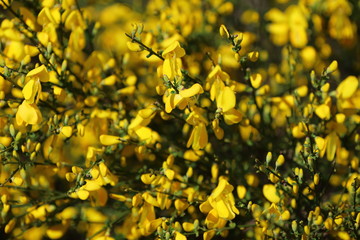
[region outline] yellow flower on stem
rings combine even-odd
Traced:
[[[205,90],[209,91],[210,89],[210,98],[213,102],[215,99],[219,94],[219,93],[225,86],[224,82],[229,80],[231,78],[230,77],[227,73],[222,71],[220,66],[218,65],[213,68],[213,69],[209,74],[206,81],[205,86]]]
[[[200,211],[204,213],[212,214],[216,218],[217,215],[219,219],[230,220],[234,219],[237,214],[239,214],[239,210],[235,206],[235,201],[232,192],[234,188],[231,184],[229,184],[227,180],[223,178],[220,178],[218,186],[214,189],[212,193],[205,202],[200,205]]]
[[[40,82],[48,82],[49,80],[49,74],[45,66],[41,64],[41,66],[36,68],[32,70],[26,75],[26,79],[29,79],[22,91],[24,97],[26,101],[30,104],[37,103],[39,100],[42,88]]]
[[[42,115],[39,109],[36,104],[29,104],[25,99],[20,106],[19,105],[18,110],[16,114],[16,121],[18,125],[22,125],[24,124],[26,125],[31,124],[29,125],[39,124],[42,120]]]
[[[179,42],[175,40],[170,46],[166,48],[162,54],[163,59],[164,57],[163,68],[163,74],[165,75],[171,80],[178,76],[181,76],[181,71],[182,63],[180,58],[184,56],[185,54],[185,50],[181,47]]]
[[[202,87],[200,84],[196,83],[189,88],[180,90],[179,93],[172,93],[173,89],[168,89],[163,96],[163,101],[165,104],[165,112],[170,113],[174,108],[178,106],[178,108],[182,110],[183,109],[189,104],[193,105],[192,98],[193,97],[204,92]]]
[[[242,114],[237,110],[234,108],[236,104],[236,97],[234,92],[230,87],[226,86],[221,89],[216,99],[217,103],[218,111],[219,111],[223,114],[224,118],[226,124],[231,125],[240,122],[242,118]]]
[[[289,40],[293,47],[301,48],[305,47],[308,41],[307,33],[306,31],[308,27],[307,19],[303,10],[299,5],[291,5],[283,12],[276,8],[270,9],[265,15],[265,19],[273,22],[268,25],[267,30],[270,32],[272,41],[277,45],[282,46],[288,43]]]
[[[193,111],[191,112],[186,120],[187,123],[194,126],[189,139],[187,143],[187,147],[193,146],[191,147],[195,150],[198,150],[203,148],[207,145],[208,141],[208,135],[206,129],[206,125],[208,125],[208,121],[202,116],[202,112],[203,112],[201,108],[193,107],[192,109]]]

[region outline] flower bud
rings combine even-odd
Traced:
[[[328,74],[330,74],[336,71],[338,67],[338,62],[335,60],[331,62],[331,63],[325,71],[326,76]]]
[[[291,224],[291,229],[292,227],[293,232],[297,232],[298,225],[296,220],[293,220]]]
[[[272,153],[270,152],[268,152],[266,156],[266,164],[269,165],[269,164],[272,159]]]
[[[230,37],[230,35],[226,27],[224,26],[226,25],[221,25],[219,30],[221,37],[225,37],[228,38]]]

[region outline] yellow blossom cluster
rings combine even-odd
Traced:
[[[354,240],[360,238],[360,63],[359,24],[360,4],[351,0],[288,0],[262,1],[196,0],[101,1],[83,0],[0,0],[0,228],[0,239],[76,239],[99,240],[132,239],[182,240],[191,239],[331,239]]]

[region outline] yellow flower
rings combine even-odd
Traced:
[[[218,186],[214,189],[212,193],[205,202],[200,205],[200,211],[204,213],[209,213],[211,212],[221,218],[226,220],[230,220],[234,219],[237,214],[239,214],[239,210],[235,206],[235,201],[232,192],[234,188],[231,184],[229,184],[227,180],[223,178],[220,178]]]
[[[198,125],[194,126],[193,130],[187,143],[187,147],[193,146],[191,147],[195,150],[203,149],[207,144],[208,142],[208,135],[207,133],[205,124],[202,122],[201,121]]]
[[[187,147],[193,146],[191,147],[195,150],[198,150],[203,148],[207,145],[208,141],[208,135],[206,130],[206,126],[208,123],[207,119],[202,115],[203,111],[203,109],[195,107],[192,108],[193,111],[191,112],[186,120],[187,123],[194,126],[189,139],[187,143]]]
[[[16,121],[18,125],[22,125],[23,124],[27,125],[28,124],[32,125],[35,124],[39,124],[42,120],[42,115],[39,109],[36,104],[29,104],[25,99],[20,106],[19,105],[18,110],[16,114]]]
[[[46,235],[51,239],[59,239],[66,233],[68,226],[66,225],[61,224],[57,224],[57,225],[50,226],[46,231]]]
[[[220,108],[222,112],[226,112],[235,107],[236,102],[236,98],[234,92],[230,88],[230,87],[225,86],[227,87],[223,87],[219,92],[217,99],[217,106],[219,110]]]
[[[121,137],[109,135],[100,135],[100,140],[101,144],[106,145],[112,145],[121,143],[123,141],[119,138]]]
[[[42,88],[39,80],[30,79],[24,87],[22,91],[23,95],[25,99],[29,104],[36,103],[40,100],[39,99],[41,92]]]
[[[278,203],[280,201],[280,197],[278,196],[277,191],[275,186],[271,184],[265,184],[263,187],[263,193],[266,199],[272,203]]]
[[[300,6],[296,5],[291,5],[283,12],[276,8],[274,8],[267,12],[265,16],[266,20],[273,22],[268,25],[268,31],[270,32],[272,41],[277,45],[281,46],[285,45],[289,41],[294,47],[301,48],[307,45],[308,39],[306,30],[308,26],[307,20],[304,12]]]
[[[41,25],[54,24],[56,25],[60,23],[60,12],[58,8],[54,8],[50,9],[48,7],[44,7],[40,12],[38,15],[37,22]]]
[[[181,47],[179,42],[175,40],[170,46],[166,48],[162,54],[163,58],[164,58],[163,67],[163,74],[167,76],[169,80],[173,80],[176,76],[177,77],[181,76],[181,69],[182,65],[181,61],[181,57],[185,56],[185,50]]]
[[[352,97],[358,88],[359,84],[359,80],[354,76],[348,76],[347,78],[340,83],[336,90],[336,97],[342,99],[347,99]]]
[[[220,140],[223,139],[224,135],[224,131],[219,125],[219,119],[214,119],[212,122],[212,127],[215,134],[216,138]]]
[[[215,99],[219,94],[219,93],[225,86],[224,81],[228,81],[230,78],[230,77],[227,73],[222,71],[220,66],[218,65],[217,64],[209,74],[206,81],[205,86],[206,91],[210,90],[210,98],[213,102]]]
[[[222,38],[223,37],[229,38],[230,36],[229,32],[225,25],[222,24],[219,29],[219,32]]]
[[[177,107],[182,110],[183,109],[187,106],[189,105],[193,105],[192,97],[193,97],[204,92],[202,87],[200,84],[196,83],[189,88],[180,90],[179,93],[173,93],[173,89],[167,89],[164,95],[163,96],[163,101],[165,104],[165,110],[168,114],[169,113],[176,107]]]

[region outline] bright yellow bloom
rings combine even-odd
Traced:
[[[164,58],[163,67],[163,74],[167,76],[168,79],[172,80],[176,77],[182,76],[181,71],[182,64],[180,58],[184,56],[185,56],[185,50],[181,47],[179,42],[175,40],[170,46],[166,48],[162,54],[163,58]]]
[[[232,192],[234,188],[231,184],[229,184],[227,180],[223,178],[220,178],[218,186],[214,189],[212,193],[205,202],[200,205],[200,211],[204,213],[210,213],[210,212],[219,218],[226,220],[230,220],[234,219],[237,214],[239,214],[239,210],[235,206],[234,196],[233,198]]]
[[[300,48],[305,47],[308,41],[307,32],[308,25],[306,17],[304,12],[302,8],[298,5],[291,5],[283,12],[276,8],[274,8],[267,12],[265,16],[266,19],[272,22],[272,23],[268,25],[268,31],[270,32],[272,41],[277,45],[281,46],[285,45],[289,41],[295,47]]]
[[[19,105],[18,110],[16,114],[16,121],[18,125],[22,125],[23,124],[27,125],[28,124],[32,125],[35,124],[39,124],[42,120],[42,115],[39,109],[36,104],[29,104],[25,99],[20,106]]]
[[[280,198],[277,193],[276,187],[272,184],[265,184],[263,187],[263,193],[266,199],[271,202],[274,203],[278,203],[280,200]]]

